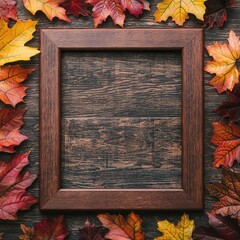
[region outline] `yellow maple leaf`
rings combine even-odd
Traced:
[[[228,40],[229,44],[221,44],[217,42],[210,46],[206,46],[209,55],[213,57],[213,61],[209,61],[206,63],[205,70],[206,71],[212,74],[217,74],[209,83],[217,89],[218,93],[222,93],[228,89],[231,91],[236,83],[238,83],[239,76],[239,72],[236,65],[237,60],[240,58],[240,40],[233,31],[230,31]]]
[[[47,16],[50,21],[55,17],[65,21],[71,22],[71,20],[67,17],[66,12],[66,10],[62,7],[61,7],[58,5],[64,2],[64,0],[23,0],[24,5],[34,16],[37,11],[42,11]]]
[[[206,0],[164,0],[157,5],[157,9],[154,15],[155,19],[155,23],[156,22],[166,21],[169,17],[172,17],[173,21],[175,21],[178,25],[182,26],[186,20],[187,19],[189,18],[188,14],[190,13],[194,15],[200,20],[202,20],[206,10],[206,5],[205,7],[204,3]]]
[[[162,221],[158,221],[158,229],[161,233],[162,231],[163,236],[158,237],[153,240],[190,240],[193,238],[191,237],[195,226],[194,227],[194,222],[193,220],[189,220],[188,215],[184,214],[181,219],[182,220],[178,222],[177,226],[171,223],[166,220]]]
[[[30,56],[31,57],[39,53],[37,49],[32,47],[24,46],[26,42],[30,41],[33,37],[33,32],[35,32],[35,28],[37,23],[37,21],[28,20],[25,22],[18,20],[15,25],[11,28],[8,28],[8,24],[3,20],[0,20],[0,27],[1,25],[0,32],[0,66],[5,65],[3,64],[22,60],[30,60]]]

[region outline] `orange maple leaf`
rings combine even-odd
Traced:
[[[220,200],[214,204],[214,208],[212,211],[213,213],[220,214],[223,216],[227,216],[229,215],[233,218],[237,219],[240,226],[240,173],[233,172],[230,168],[226,167],[222,167],[224,176],[221,182],[222,183],[218,183],[210,184],[208,187],[209,192],[211,196],[217,197]]]
[[[231,92],[235,84],[239,82],[239,72],[236,65],[237,60],[240,58],[240,40],[233,31],[230,31],[228,40],[228,44],[221,44],[217,42],[210,46],[206,47],[208,51],[209,55],[213,57],[213,61],[209,61],[206,63],[205,70],[206,71],[212,74],[216,74],[217,75],[210,80],[210,85],[214,86],[217,90],[219,94],[229,89]]]
[[[127,220],[124,219],[122,215],[111,215],[107,213],[105,214],[100,214],[97,216],[102,223],[104,227],[108,228],[110,230],[109,231],[105,236],[106,239],[119,240],[144,240],[145,236],[144,232],[142,231],[142,227],[141,225],[142,221],[139,216],[133,213],[129,214]]]
[[[50,21],[52,21],[54,17],[56,17],[62,20],[69,22],[71,22],[71,20],[67,17],[66,12],[66,10],[62,7],[58,6],[64,2],[64,0],[53,0],[55,1],[49,0],[23,0],[24,5],[34,16],[37,11],[42,11],[47,16]]]
[[[23,102],[23,98],[26,94],[25,91],[27,88],[27,86],[20,84],[23,81],[27,78],[28,74],[35,70],[33,69],[24,69],[17,65],[13,66],[6,66],[0,67],[0,100],[2,100],[5,104],[9,104],[15,107],[19,102]]]
[[[17,146],[23,141],[27,139],[27,137],[21,134],[19,130],[22,125],[23,125],[23,121],[22,118],[26,111],[26,109],[16,109],[2,108],[4,109],[0,109],[0,152],[6,152],[11,153],[15,152],[14,147]]]
[[[213,125],[214,130],[214,134],[211,140],[214,144],[218,146],[214,153],[214,160],[213,165],[214,167],[218,167],[221,165],[223,165],[231,167],[236,159],[239,163],[240,161],[240,128],[237,124],[233,123],[226,124],[221,122],[214,122]]]

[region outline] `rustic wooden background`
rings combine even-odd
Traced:
[[[180,68],[181,60],[178,52],[159,52],[159,55],[153,52],[133,54],[127,53],[118,53],[109,55],[108,53],[85,53],[83,58],[77,53],[65,53],[62,60],[63,64],[62,98],[63,110],[62,131],[65,149],[63,153],[63,186],[78,186],[85,178],[84,186],[93,187],[97,186],[109,187],[109,178],[117,186],[126,186],[120,175],[116,175],[111,171],[119,165],[113,165],[113,159],[117,159],[118,162],[123,161],[126,153],[126,146],[121,145],[116,148],[114,146],[123,136],[122,128],[119,128],[116,137],[105,134],[109,148],[120,154],[104,159],[104,164],[91,165],[89,157],[90,147],[97,145],[93,142],[87,142],[84,155],[85,163],[84,167],[88,168],[89,174],[79,180],[77,175],[72,170],[71,166],[77,166],[77,170],[82,170],[76,163],[80,149],[75,147],[79,139],[91,129],[93,125],[98,126],[101,122],[86,123],[83,119],[79,124],[77,117],[83,109],[80,108],[82,99],[86,97],[80,94],[81,80],[86,75],[99,83],[98,73],[102,74],[101,69],[105,69],[104,75],[112,79],[110,68],[115,67],[115,74],[125,77],[125,82],[131,84],[134,78],[136,94],[147,76],[154,84],[158,84],[156,78],[161,77],[161,95],[163,100],[159,103],[163,108],[161,117],[173,117],[171,122],[161,119],[161,124],[166,124],[166,129],[161,127],[162,132],[158,135],[165,138],[163,147],[159,142],[155,142],[157,151],[163,151],[159,161],[155,161],[155,156],[149,155],[141,156],[142,162],[136,162],[135,156],[138,152],[140,147],[144,149],[151,148],[156,140],[148,130],[152,128],[151,121],[144,120],[144,128],[147,133],[137,131],[144,141],[137,137],[127,136],[131,143],[137,147],[130,150],[131,162],[126,164],[135,166],[134,171],[130,168],[123,170],[129,181],[126,181],[133,187],[134,182],[132,180],[136,171],[141,172],[145,178],[149,177],[149,169],[153,174],[147,184],[138,175],[137,178],[140,182],[138,186],[149,187],[160,186],[166,183],[170,186],[178,186],[180,177],[180,157],[179,122],[180,112],[178,107],[180,103]],[[28,111],[25,117],[25,125],[22,131],[30,138],[18,148],[16,152],[23,152],[31,149],[30,165],[27,169],[33,173],[38,173],[39,169],[39,68],[39,56],[35,56],[30,62],[21,63],[22,66],[36,68],[36,70],[25,83],[29,86],[25,100],[25,104],[19,104],[19,107],[27,107]],[[212,168],[214,146],[210,142],[212,134],[211,122],[221,120],[211,111],[217,107],[226,96],[217,94],[215,90],[208,85],[211,75],[205,74],[204,80],[205,94],[205,184],[219,181],[221,177],[221,170]],[[19,214],[19,220],[13,222],[1,221],[0,230],[5,232],[5,240],[15,240],[20,233],[20,222],[30,226],[44,217],[53,217],[62,213],[41,213],[37,204],[28,211],[24,211]],[[34,19],[39,19],[38,29],[43,28],[93,28],[92,19],[87,17],[75,19],[69,24],[56,19],[51,23],[42,13],[32,16],[22,5],[20,0],[18,6],[20,10],[18,15],[21,20]],[[225,42],[231,29],[239,35],[240,9],[240,4],[237,0],[237,6],[229,12],[229,20],[223,29],[217,29],[205,30],[205,45],[211,44],[215,41]],[[143,220],[143,227],[146,233],[146,240],[152,239],[158,235],[156,222],[166,218],[171,221],[178,221],[183,212],[138,211]],[[175,24],[170,21],[160,24],[154,23],[153,16],[158,0],[152,0],[151,5],[151,11],[143,14],[139,21],[127,13],[125,28],[177,28]],[[74,212],[65,214],[68,228],[71,232],[69,239],[78,239],[78,228],[84,224],[87,217],[92,221],[98,223],[96,216],[99,212]],[[201,212],[187,212],[197,225],[207,225],[207,220],[204,212],[211,210],[214,199],[205,191],[205,209]],[[201,28],[201,23],[192,16],[183,27],[188,28],[192,27]],[[29,45],[39,47],[39,30]],[[38,181],[36,181],[29,191],[38,197]],[[97,160],[97,156],[102,152],[101,146],[93,151],[90,155]],[[119,83],[119,97],[123,96],[124,83]],[[114,27],[113,22],[109,20],[100,27]],[[131,67],[134,72],[133,76],[128,73],[129,66],[126,61],[131,62]],[[125,124],[116,121],[108,123],[113,126]],[[100,86],[97,90],[99,96],[105,92]],[[100,171],[94,180],[94,167]],[[158,93],[153,87],[152,92],[155,100]],[[151,107],[151,103],[146,98],[141,104],[147,103]],[[147,165],[146,160],[151,158],[151,165]],[[100,108],[98,114],[108,111]],[[129,212],[111,212],[125,215]],[[161,174],[152,170],[160,168]],[[132,111],[138,112],[135,104]],[[108,100],[114,93],[108,93]],[[97,131],[91,131],[91,135],[97,134]],[[205,60],[209,59],[205,50]],[[124,102],[119,107],[119,114],[124,103]],[[9,157],[2,154],[1,158]],[[91,101],[86,106],[90,107]],[[142,165],[144,170],[139,170]],[[77,153],[74,155],[72,149]],[[83,128],[86,132],[82,133]],[[169,129],[173,129],[172,133]]]

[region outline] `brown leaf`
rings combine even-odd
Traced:
[[[218,183],[210,184],[208,188],[210,195],[215,197],[219,199],[219,201],[215,203],[212,212],[217,214],[221,214],[223,216],[231,216],[232,218],[236,218],[240,225],[240,173],[237,173],[233,171],[229,168],[223,166],[223,178],[221,182],[222,183]]]
[[[36,175],[32,175],[28,172],[21,174],[22,168],[29,164],[28,158],[29,152],[15,156],[8,161],[0,161],[0,170],[1,168],[0,175],[0,219],[16,220],[16,213],[20,210],[27,210],[32,205],[38,201],[37,199],[26,192],[26,188],[30,186],[36,178]]]
[[[26,94],[25,91],[28,87],[19,83],[23,82],[27,77],[30,73],[35,70],[33,69],[26,69],[22,68],[18,65],[14,65],[16,66],[6,66],[0,67],[0,100],[2,100],[5,104],[9,104],[15,107],[19,102],[23,102],[23,98]]]
[[[23,234],[19,236],[19,239],[22,240],[33,240],[34,229],[30,227],[25,226],[27,225],[21,224],[20,227],[21,225],[21,229]]]
[[[108,228],[109,230],[105,237],[106,238],[114,240],[143,240],[145,239],[145,235],[142,229],[141,225],[142,221],[139,216],[133,213],[129,214],[127,220],[124,219],[122,215],[111,215],[107,213],[105,214],[100,214],[97,216],[102,223],[104,227]]]

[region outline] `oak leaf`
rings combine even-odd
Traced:
[[[15,5],[16,5],[17,1],[18,0],[0,0],[0,19],[2,19],[6,21],[7,23],[10,19],[17,20],[17,13],[18,11]]]
[[[46,219],[42,219],[41,222],[36,224],[34,228],[34,232],[33,237],[34,240],[62,240],[66,238],[69,234],[66,228],[64,221],[64,216],[62,215],[61,215],[53,220]]]
[[[35,204],[38,200],[26,192],[26,188],[30,186],[36,178],[36,175],[32,175],[28,172],[21,174],[22,168],[29,164],[28,158],[29,152],[15,156],[8,161],[0,161],[0,170],[1,168],[0,175],[0,219],[16,220],[16,213],[20,210],[27,210],[31,205]]]
[[[145,236],[141,225],[142,221],[139,216],[132,212],[128,216],[126,221],[122,215],[111,215],[107,213],[105,214],[100,214],[96,217],[102,222],[103,226],[109,229],[109,231],[105,236],[105,238],[115,240],[144,240]]]
[[[207,26],[207,24],[209,28],[211,28],[216,24],[219,28],[222,27],[227,20],[228,15],[227,10],[229,8],[233,8],[235,5],[235,0],[209,0],[207,1],[206,2],[206,13],[204,16],[204,26]]]
[[[156,240],[174,240],[189,240],[193,239],[191,238],[195,225],[194,227],[194,222],[193,220],[189,220],[188,215],[184,214],[181,218],[181,221],[178,222],[177,226],[171,223],[166,220],[160,221],[158,221],[158,230],[164,235],[153,239]]]
[[[19,239],[22,240],[33,240],[34,228],[28,227],[26,225],[22,224],[21,225],[20,224],[21,228],[23,234],[19,236]]]
[[[221,183],[217,183],[211,184],[208,186],[208,190],[211,196],[217,197],[219,201],[215,203],[212,212],[216,214],[220,214],[223,216],[231,216],[232,218],[236,218],[240,226],[240,173],[236,173],[229,168],[224,166],[222,167],[223,171],[223,177]]]
[[[0,67],[0,100],[2,100],[5,104],[9,104],[15,107],[19,102],[23,102],[23,97],[26,96],[25,90],[27,89],[27,86],[20,84],[23,81],[27,78],[28,74],[29,74],[35,69],[24,69],[17,65],[13,66],[4,66]]]
[[[83,228],[79,230],[80,234],[80,239],[83,240],[102,240],[106,239],[104,237],[108,231],[107,229],[101,226],[97,227],[96,228],[95,224],[91,224],[88,219],[87,219]]]
[[[158,8],[154,14],[155,20],[155,22],[159,22],[166,21],[170,17],[172,17],[172,20],[176,22],[177,25],[182,26],[186,20],[186,19],[190,18],[188,16],[189,13],[194,15],[200,20],[204,20],[203,16],[204,16],[206,8],[204,4],[205,0],[164,0],[159,3],[158,2],[157,8]]]
[[[47,17],[51,22],[55,16],[61,20],[63,20],[68,22],[72,22],[71,21],[68,17],[67,18],[66,11],[63,7],[58,6],[64,2],[64,0],[53,0],[55,1],[49,0],[23,0],[24,6],[34,15],[35,15],[37,11],[42,11]]]
[[[141,14],[142,14],[143,10],[149,10],[149,5],[148,1],[144,0],[87,0],[87,2],[91,4],[93,7],[93,13],[92,15],[94,19],[94,23],[95,27],[96,27],[104,21],[106,21],[107,17],[110,16],[115,24],[121,26],[122,28],[125,20],[125,10],[128,10],[129,12],[137,17]]]
[[[87,8],[89,4],[85,1],[87,0],[66,0],[62,5],[62,7],[66,10],[67,14],[72,14],[76,17],[80,16],[78,15],[88,16],[89,14]]]
[[[0,152],[6,152],[11,153],[15,152],[14,147],[17,146],[23,141],[27,139],[27,137],[21,134],[19,130],[20,128],[23,124],[23,115],[25,114],[26,110],[27,109],[15,109],[4,108],[0,109]]]
[[[229,91],[226,92],[229,98],[229,100],[225,101],[223,101],[219,108],[213,111],[216,113],[223,116],[224,118],[228,118],[231,120],[229,121],[238,122],[240,121],[240,84],[236,84],[232,91],[233,92]]]
[[[35,31],[35,27],[37,23],[37,21],[28,20],[25,22],[18,20],[12,28],[8,28],[8,24],[3,20],[0,20],[0,34],[1,38],[0,45],[0,66],[5,65],[3,64],[22,60],[28,60],[33,56],[39,53],[39,52],[36,48],[25,46],[24,45],[33,38],[33,35],[32,35]]]
[[[218,146],[214,153],[214,159],[213,166],[216,167],[220,167],[220,165],[228,166],[231,167],[236,159],[239,163],[240,161],[240,128],[237,124],[233,123],[226,124],[221,122],[214,122],[213,125],[214,130],[214,134],[211,140],[214,144]]]
[[[210,85],[214,86],[217,90],[219,94],[229,89],[231,92],[235,84],[239,82],[239,73],[236,64],[237,61],[240,57],[240,40],[233,31],[230,31],[228,40],[228,44],[221,44],[217,42],[210,46],[206,46],[209,55],[213,57],[213,61],[208,61],[205,66],[205,70],[211,74],[215,74],[217,75],[211,79]]]

